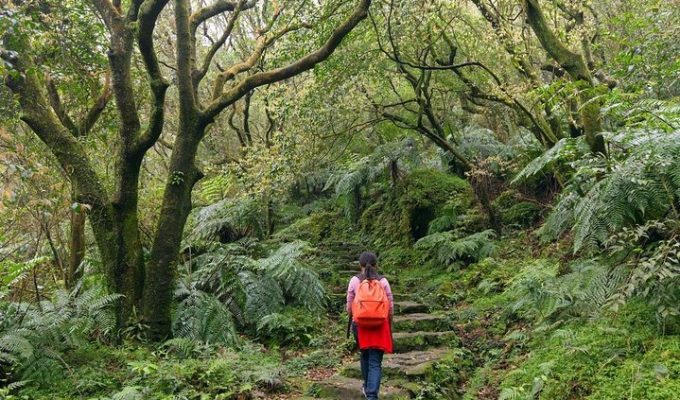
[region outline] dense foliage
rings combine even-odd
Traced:
[[[362,250],[375,250],[398,298],[421,301],[444,327],[437,360],[409,378],[388,370],[385,393],[394,384],[415,399],[675,399],[680,387],[680,7],[664,0],[472,0],[234,1],[163,0],[9,0],[0,6],[0,399],[225,399],[331,397],[323,385],[337,373],[348,374],[352,344],[345,336],[344,291]],[[419,334],[430,321],[426,319],[401,325]],[[433,343],[404,338],[401,346],[429,348]]]

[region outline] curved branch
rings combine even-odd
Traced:
[[[75,124],[64,108],[57,88],[52,78],[48,74],[46,77],[46,87],[49,101],[51,106],[62,125],[67,129],[75,136],[77,136],[77,129]]]
[[[149,76],[150,83],[153,100],[153,107],[147,129],[140,136],[137,141],[134,151],[137,153],[142,153],[154,145],[161,135],[164,122],[164,110],[165,96],[169,84],[162,75],[159,62],[154,47],[153,34],[159,15],[167,4],[169,0],[145,0],[141,5],[139,9],[139,25],[138,46],[147,72]]]
[[[78,136],[87,136],[99,118],[106,107],[112,96],[110,73],[108,71],[106,74],[104,86],[100,95],[80,123],[78,129]]]
[[[190,17],[192,31],[195,31],[199,25],[208,19],[227,11],[233,11],[237,9],[238,5],[238,1],[230,1],[220,0],[222,1],[217,1],[211,5],[202,8],[193,13]],[[249,9],[257,5],[257,0],[249,0],[240,8],[243,10]]]
[[[240,0],[237,5],[234,11],[230,17],[224,31],[219,39],[214,43],[212,45],[210,49],[204,58],[201,68],[194,73],[194,85],[198,86],[199,83],[207,73],[214,57],[217,52],[224,44],[231,34],[242,9],[245,3],[245,0]]]
[[[223,93],[209,105],[203,114],[204,121],[210,123],[223,109],[242,97],[254,88],[268,84],[284,80],[308,70],[325,60],[332,54],[342,41],[367,15],[371,0],[360,0],[351,15],[337,27],[326,41],[322,47],[286,66],[254,74],[241,81],[238,85]]]

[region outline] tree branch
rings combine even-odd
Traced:
[[[139,153],[147,150],[156,143],[162,132],[164,121],[164,110],[165,96],[169,84],[162,75],[159,62],[154,48],[153,33],[159,16],[163,9],[167,4],[169,0],[146,0],[141,5],[139,9],[139,25],[138,46],[149,78],[153,100],[153,107],[147,129],[140,135],[135,146],[135,152]]]
[[[120,17],[121,15],[119,11],[110,0],[91,0],[91,2],[95,8],[99,13],[103,19],[110,31],[112,24],[112,20],[117,17]]]
[[[194,89],[192,75],[193,68],[192,61],[192,47],[193,39],[190,29],[190,0],[175,0],[175,23],[176,27],[177,61],[177,75],[181,115],[191,116],[198,110],[197,105],[196,93]]]
[[[286,66],[254,74],[244,79],[237,85],[222,94],[207,107],[203,115],[207,122],[211,122],[222,110],[256,87],[284,80],[308,70],[325,60],[331,55],[353,28],[366,18],[371,0],[360,0],[350,16],[337,27],[326,41],[322,47]]]
[[[264,52],[266,48],[279,38],[290,32],[306,27],[311,27],[304,23],[303,25],[292,25],[285,28],[270,37],[264,35],[259,37],[255,48],[248,58],[240,63],[232,65],[231,67],[219,74],[213,86],[213,92],[212,96],[213,100],[218,99],[223,92],[225,83],[237,77],[236,75],[246,72],[253,68]]]
[[[81,121],[78,128],[78,136],[86,136],[91,130],[101,115],[110,100],[112,95],[112,91],[110,83],[110,75],[107,71],[104,86],[101,93],[95,102],[95,103],[89,110]]]
[[[68,176],[79,188],[79,195],[78,202],[93,205],[101,210],[107,207],[107,197],[106,192],[80,143],[60,122],[58,117],[49,105],[35,68],[29,68],[32,64],[32,60],[23,60],[15,53],[0,49],[0,57],[11,65],[21,75],[16,77],[6,77],[6,83],[11,91],[17,94],[22,111],[21,119],[28,124],[36,134],[50,149]]]
[[[57,88],[52,78],[48,74],[46,77],[46,87],[49,101],[56,115],[63,126],[73,134],[73,136],[78,136],[78,130],[75,124],[64,108]]]
[[[191,28],[194,32],[199,25],[208,19],[224,12],[236,10],[240,1],[230,1],[220,0],[209,6],[204,7],[193,13],[190,18]],[[241,10],[249,9],[253,7],[257,4],[257,0],[249,0],[241,6]]]
[[[245,4],[246,0],[240,0],[237,5],[234,11],[231,15],[228,21],[224,31],[219,39],[214,43],[212,45],[210,49],[204,58],[201,68],[195,71],[193,78],[195,87],[198,87],[198,84],[207,73],[214,57],[217,52],[224,44],[231,34],[242,9]]]
[[[575,80],[582,80],[592,85],[592,78],[589,70],[582,56],[568,49],[557,37],[548,25],[542,10],[537,0],[522,0],[527,17],[529,23],[542,46],[550,55]]]

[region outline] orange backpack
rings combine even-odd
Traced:
[[[372,279],[363,279],[356,292],[352,305],[352,317],[357,326],[369,328],[375,328],[380,326],[386,322],[389,314],[389,301],[384,289],[378,280]]]

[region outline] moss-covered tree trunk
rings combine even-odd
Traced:
[[[572,51],[561,42],[548,25],[538,0],[522,0],[528,22],[542,46],[546,51],[571,77],[574,81],[582,83],[584,87],[580,91],[579,97],[581,102],[579,114],[584,133],[591,150],[596,153],[607,154],[606,147],[601,132],[601,101],[598,100],[591,74],[587,64],[582,55]]]
[[[182,239],[183,229],[191,209],[191,193],[194,185],[203,176],[195,165],[195,158],[198,142],[194,137],[199,131],[194,121],[187,121],[180,117],[180,129],[184,132],[176,139],[170,165],[170,175],[167,181],[157,229],[150,255],[146,268],[144,294],[144,320],[149,326],[152,339],[161,340],[170,334],[171,325],[170,315],[177,257]]]
[[[70,214],[69,254],[69,257],[65,280],[67,288],[73,289],[82,276],[82,271],[80,267],[84,259],[85,253],[85,236],[86,216],[85,211],[80,207],[72,207]],[[77,204],[77,194],[74,186],[72,184],[72,193],[71,198],[74,205]]]

